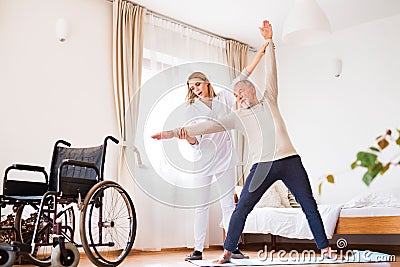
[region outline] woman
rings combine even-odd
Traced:
[[[179,136],[180,139],[185,139],[197,149],[200,149],[202,157],[207,159],[195,163],[195,170],[204,170],[202,178],[196,179],[197,185],[209,190],[213,176],[218,180],[232,183],[229,192],[221,192],[227,194],[220,199],[223,216],[223,225],[226,232],[228,232],[228,227],[231,215],[235,207],[233,201],[233,190],[236,183],[233,163],[232,158],[233,154],[231,137],[230,132],[221,132],[201,135],[194,137],[189,137],[183,127],[178,131],[166,131],[152,135],[152,138],[157,140]],[[200,117],[218,121],[230,112],[235,100],[232,92],[222,91],[216,94],[206,75],[200,72],[194,72],[189,77],[187,83],[188,92],[187,99],[189,106],[188,113],[192,114],[192,118]],[[208,204],[195,210],[195,221],[194,226],[195,230],[194,239],[195,239],[194,252],[187,256],[185,260],[195,260],[202,259],[202,255],[208,219]],[[246,66],[244,70],[231,84],[235,84],[240,80],[246,79],[254,70],[265,53],[265,50],[268,44],[264,44],[258,51],[249,65]],[[241,259],[249,257],[243,254],[237,249],[232,251],[231,258]],[[197,123],[203,120],[192,120],[191,123]],[[207,190],[204,189],[206,201],[206,197]]]
[[[230,217],[235,207],[234,200],[235,173],[234,168],[236,163],[234,157],[232,138],[230,132],[221,132],[219,133],[207,134],[195,137],[186,136],[186,140],[192,145],[194,149],[201,153],[201,157],[195,161],[193,171],[197,174],[193,178],[193,182],[196,187],[201,189],[200,195],[202,206],[195,209],[194,228],[194,252],[186,256],[185,260],[197,260],[202,259],[202,255],[208,222],[209,212],[210,190],[214,177],[220,189],[220,202],[222,213],[222,221],[224,229],[227,233]],[[229,113],[230,113],[235,100],[232,93],[225,90],[223,90],[217,94],[205,74],[198,72],[194,72],[189,77],[187,83],[187,88],[188,114],[190,118],[190,123],[196,123],[207,120],[217,120]],[[233,252],[233,258],[246,258],[238,249]]]

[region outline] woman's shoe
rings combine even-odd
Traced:
[[[196,260],[202,260],[202,252],[195,250],[193,253],[186,256],[185,261]]]

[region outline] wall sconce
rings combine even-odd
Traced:
[[[67,36],[68,32],[68,26],[66,20],[62,18],[61,18],[57,20],[56,25],[56,33],[59,41],[62,42],[66,41]]]
[[[288,43],[304,45],[311,45],[318,44],[325,40],[331,33],[331,29],[330,24],[326,16],[315,0],[295,0],[294,6],[290,11],[284,23],[282,35],[283,41]]]
[[[342,60],[338,58],[335,58],[333,64],[334,64],[333,67],[335,77],[340,77],[342,72]]]

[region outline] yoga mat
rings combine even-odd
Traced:
[[[279,257],[272,258],[268,258],[264,260],[256,259],[232,259],[231,262],[226,263],[222,264],[218,264],[211,262],[214,260],[196,260],[190,261],[192,264],[203,267],[214,266],[261,266],[284,265],[293,265],[316,264],[332,264],[355,263],[382,262],[389,262],[395,260],[395,256],[383,253],[370,251],[368,250],[364,251],[356,250],[352,250],[351,253],[343,255],[345,258],[344,260],[332,259],[323,259],[320,257],[310,257],[306,255],[304,258],[300,252],[298,257],[296,256],[289,258],[277,258]]]

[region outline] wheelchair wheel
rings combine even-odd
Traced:
[[[22,205],[17,209],[15,223],[15,227],[17,230],[17,239],[23,243],[27,244],[31,244],[34,231],[37,219],[38,211],[38,207],[34,207],[30,205]],[[39,232],[40,230],[39,238],[39,242],[44,245],[40,246],[36,246],[33,253],[23,254],[26,259],[33,264],[40,266],[49,266],[51,263],[50,259],[51,257],[52,245],[48,245],[50,236],[52,233],[52,224],[47,220],[41,218]]]
[[[136,221],[136,215],[133,203],[127,192],[119,185],[112,181],[104,181],[95,185],[88,193],[84,202],[84,207],[81,212],[80,233],[82,244],[85,252],[89,259],[97,266],[116,266],[120,264],[129,253],[133,245],[135,239],[137,222]]]
[[[47,266],[51,265],[51,256],[53,249],[53,224],[51,219],[43,215],[40,219],[38,235],[38,240],[32,253],[22,254],[30,262],[38,266]],[[26,244],[31,244],[34,230],[37,221],[38,211],[39,207],[30,205],[22,205],[17,209],[15,221],[15,227],[17,231],[17,240]],[[58,218],[62,220],[63,231],[62,232],[63,236],[69,241],[74,232],[74,214],[73,213],[72,208],[58,214]]]
[[[64,256],[62,254],[60,245],[58,245],[53,249],[51,257],[51,263],[53,267],[77,267],[80,259],[80,254],[76,246],[70,242],[66,242],[65,244],[66,254],[68,255]]]
[[[3,267],[9,267],[13,265],[16,259],[16,254],[14,251],[8,250],[5,248],[10,247],[11,247],[11,245],[7,243],[0,243],[0,266]]]

